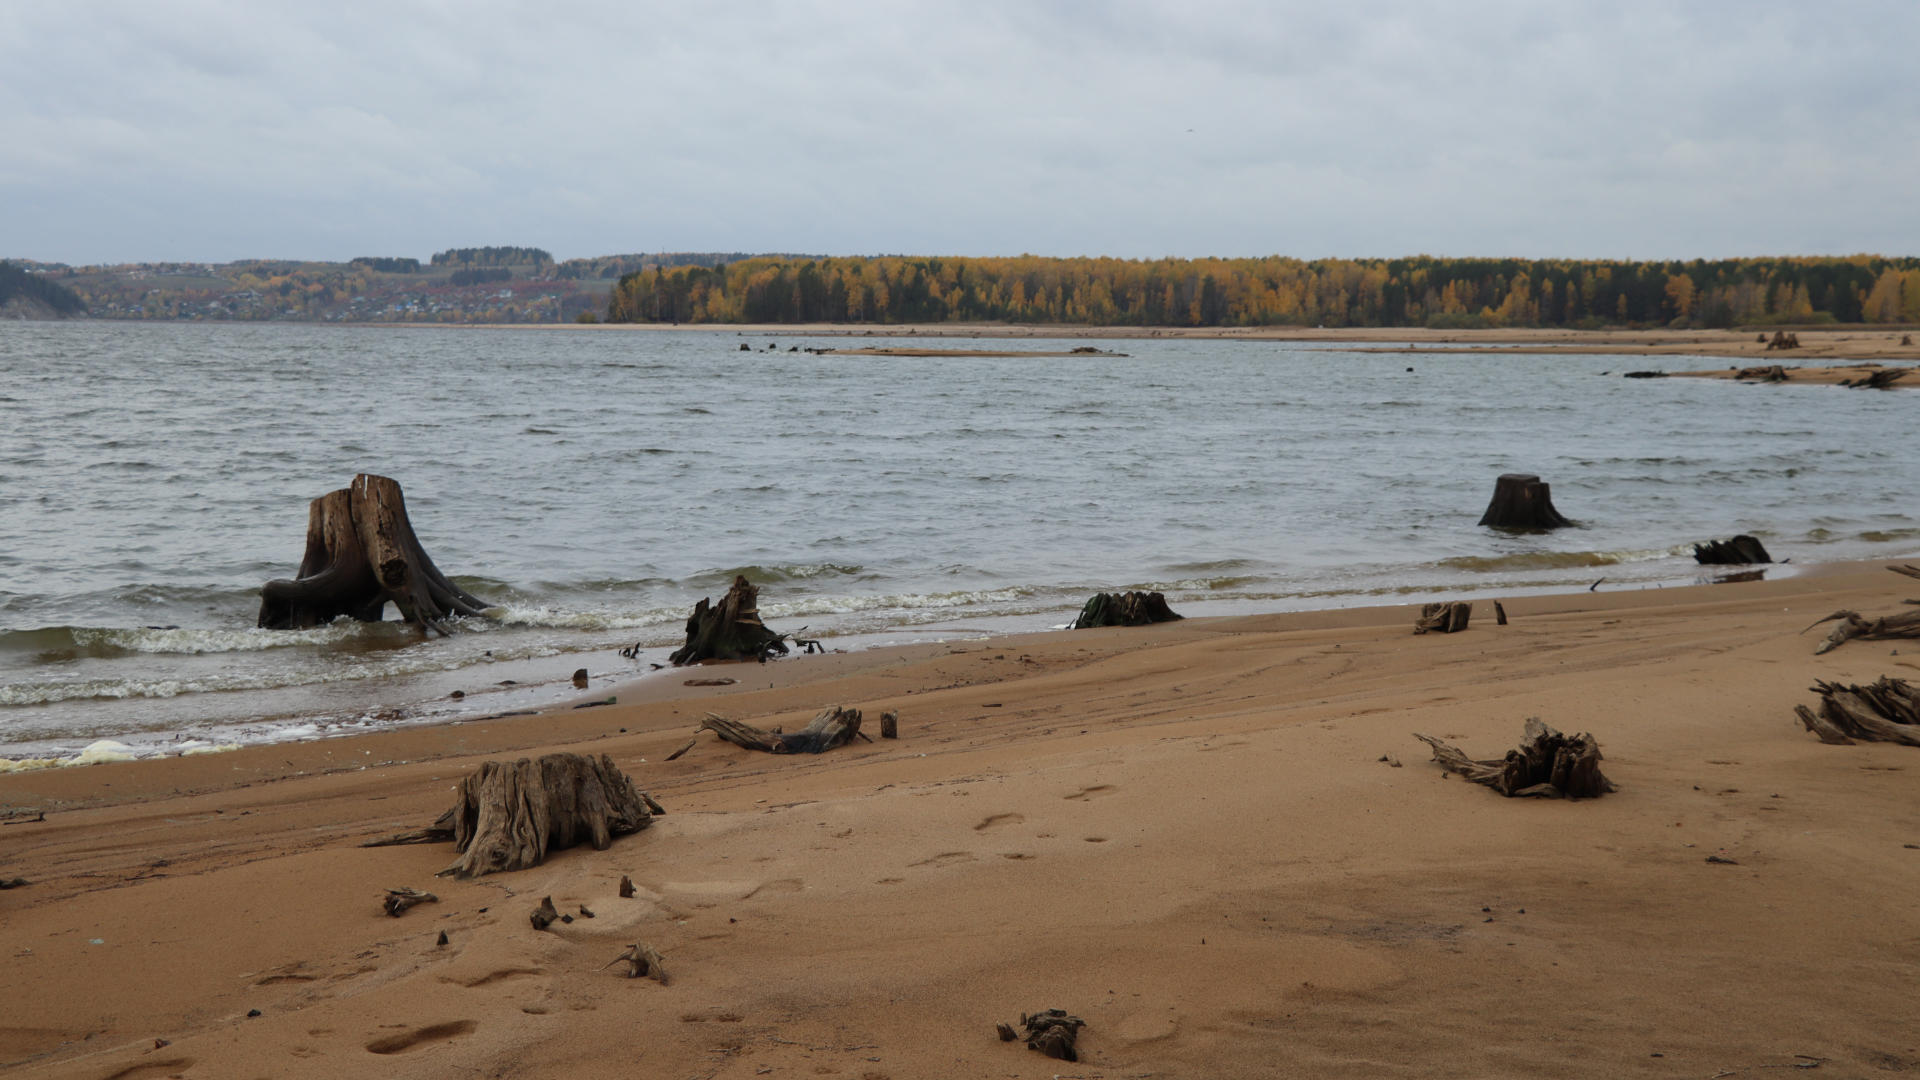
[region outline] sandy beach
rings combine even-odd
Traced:
[[[1842,607],[1886,614],[1917,589],[1874,564],[1811,568],[1776,580],[1508,600],[1506,627],[1482,603],[1466,633],[1413,636],[1411,607],[1181,621],[1142,629],[1063,632],[703,669],[735,685],[612,687],[613,706],[182,758],[0,776],[0,876],[30,883],[0,893],[6,936],[0,1063],[21,1077],[567,1077],[1732,1076],[1809,1063],[1840,1077],[1920,1068],[1910,1006],[1920,955],[1910,908],[1920,880],[1911,747],[1822,745],[1793,719],[1815,677],[1860,682],[1920,669],[1911,645],[1859,641],[1817,658],[1806,625]],[[435,879],[452,845],[362,848],[360,842],[429,823],[478,763],[559,749],[607,755],[671,811],[648,831],[475,882]],[[1598,737],[1618,793],[1590,802],[1510,800],[1441,773],[1413,732],[1437,734],[1484,758],[1512,747],[1527,716]],[[705,737],[668,763],[708,709],[764,726],[794,725],[831,702],[900,712],[902,737],[802,758],[756,754]],[[1053,1006],[1086,1019],[1081,1062],[1069,1065],[996,1040],[993,1024]],[[664,953],[673,981],[627,980],[601,967],[636,940]],[[395,919],[380,912],[385,890],[406,885],[439,895]],[[536,932],[527,915],[546,895],[575,921]]]

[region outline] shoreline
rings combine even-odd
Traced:
[[[1081,1073],[1258,1076],[1286,1067],[1332,1077],[1429,1070],[1436,1053],[1479,1061],[1473,1075],[1687,1075],[1814,1055],[1851,1074],[1909,1054],[1903,988],[1920,970],[1903,915],[1920,880],[1905,746],[1823,746],[1792,718],[1813,677],[1858,681],[1920,670],[1901,642],[1854,642],[1818,658],[1805,625],[1839,607],[1884,613],[1916,590],[1876,563],[1811,566],[1778,581],[1514,598],[1500,627],[1483,604],[1463,634],[1413,636],[1412,605],[1197,619],[1133,629],[1070,631],[702,670],[757,675],[723,694],[677,692],[612,706],[209,755],[0,777],[0,807],[45,809],[45,820],[4,826],[7,926],[0,1062],[29,1077],[445,1075],[476,1067],[502,1077],[649,1075],[1053,1076],[1058,1065],[995,1040],[991,1023],[1050,1006],[1087,1018]],[[357,847],[433,819],[478,760],[553,749],[608,755],[670,810],[647,832],[469,883],[433,878],[452,846]],[[1496,756],[1534,714],[1566,732],[1593,731],[1620,792],[1592,804],[1508,800],[1442,775],[1410,733],[1422,730]],[[761,725],[792,724],[830,702],[900,711],[902,738],[809,756],[756,755],[703,736],[686,756],[666,762],[708,708]],[[661,949],[675,977],[667,987],[595,970],[635,939]],[[524,915],[544,895],[598,917],[534,932]],[[384,889],[430,888],[440,899],[393,920],[378,910]]]

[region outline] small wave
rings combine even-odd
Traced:
[[[828,563],[753,565],[732,568],[703,570],[693,575],[686,584],[695,588],[709,587],[715,582],[730,584],[735,576],[743,576],[755,584],[837,577],[856,577],[865,573],[865,568],[857,564]]]
[[[487,609],[487,616],[504,626],[589,630],[634,629],[685,619],[684,611],[666,609],[633,613],[562,609],[539,605],[508,605]],[[484,628],[484,624],[476,624],[476,628]]]
[[[1875,543],[1887,543],[1905,541],[1920,538],[1920,528],[1903,528],[1886,530],[1870,530],[1859,533],[1858,539]]]
[[[1607,566],[1632,562],[1649,561],[1686,553],[1689,549],[1683,545],[1672,548],[1605,552],[1565,552],[1537,551],[1495,556],[1461,556],[1439,560],[1437,566],[1477,573],[1544,570]]]
[[[133,654],[200,654],[262,651],[277,648],[336,644],[354,638],[377,640],[384,635],[399,640],[404,636],[401,623],[362,623],[343,619],[321,627],[289,631],[253,629],[218,630],[153,627],[112,628],[59,626],[20,631],[0,632],[0,649],[103,658]]]
[[[980,605],[1011,603],[1033,595],[1032,590],[1014,587],[984,590],[963,590],[941,593],[875,595],[861,596],[827,596],[761,605],[762,615],[776,618],[833,614],[845,614],[894,609],[909,611],[921,609],[954,609]]]

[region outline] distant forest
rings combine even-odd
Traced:
[[[1438,328],[1656,326],[1717,328],[1774,324],[1920,322],[1920,259],[1861,256],[1647,262],[1416,257],[1399,259],[1303,260],[1289,258],[1128,260],[1099,258],[754,257],[717,266],[659,266],[621,276],[609,302],[608,320],[619,322],[728,323],[864,322],[883,323],[995,322],[1151,326],[1266,326],[1281,325]]]
[[[364,256],[351,259],[348,265],[357,266],[383,273],[408,274],[419,273],[421,266],[419,259],[410,257],[370,257]]]
[[[0,306],[17,297],[43,304],[57,314],[66,315],[84,314],[86,307],[84,300],[70,288],[37,274],[31,273],[8,262],[0,261]]]
[[[433,266],[501,267],[552,264],[554,260],[550,253],[543,249],[527,247],[484,247],[451,249],[433,254],[430,261]]]

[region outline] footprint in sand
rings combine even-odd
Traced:
[[[917,862],[909,864],[909,868],[925,866],[945,866],[963,862],[974,861],[976,856],[969,852],[954,851],[941,853]]]
[[[387,1055],[403,1053],[425,1046],[447,1041],[471,1033],[478,1025],[469,1019],[428,1026],[397,1034],[376,1039],[366,1044],[365,1048],[374,1054]]]
[[[1084,788],[1073,794],[1063,796],[1067,801],[1084,801],[1099,797],[1117,790],[1114,785],[1100,784]]]
[[[974,826],[974,831],[984,831],[999,826],[1019,824],[1025,821],[1024,816],[1018,813],[1000,813],[988,816]]]
[[[156,1061],[145,1062],[127,1067],[106,1076],[103,1080],[134,1080],[138,1078],[160,1076],[165,1074],[182,1072],[195,1064],[195,1059],[182,1057]]]

